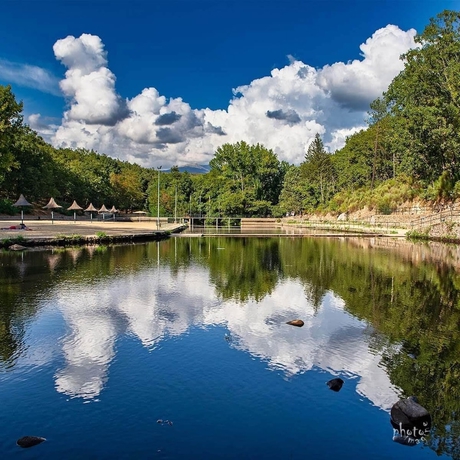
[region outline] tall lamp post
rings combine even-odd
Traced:
[[[175,208],[174,219],[174,223],[178,222],[177,221],[177,186],[176,184],[175,191]]]
[[[157,200],[157,229],[161,228],[160,227],[160,171],[162,167],[163,166],[160,166],[156,169],[158,169],[158,181]]]

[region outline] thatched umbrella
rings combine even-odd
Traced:
[[[92,213],[95,212],[97,212],[97,210],[93,205],[91,202],[90,205],[83,211],[88,212],[90,212],[90,217],[92,222],[93,217]]]
[[[119,210],[116,209],[115,206],[112,206],[112,207],[109,212],[113,214],[113,218],[115,221],[115,216],[117,212],[118,214]]]
[[[109,210],[105,207],[104,203],[98,211],[99,215],[100,214],[102,213],[103,219],[104,221],[104,215],[105,213],[109,213]]]
[[[32,206],[25,198],[23,194],[20,194],[20,196],[16,203],[13,204],[13,206],[17,207],[21,207],[21,222],[23,225],[23,207],[26,206]]]
[[[46,206],[42,207],[45,209],[51,209],[51,218],[53,224],[54,222],[54,214],[53,210],[55,209],[62,208],[62,206],[57,204],[54,199],[55,198],[51,198],[49,202]]]
[[[147,213],[146,211],[142,211],[138,210],[140,211],[135,211],[132,213],[137,214],[138,214],[138,220],[140,223],[140,216],[142,215],[146,215]]]
[[[80,210],[84,209],[83,208],[79,206],[76,202],[76,200],[74,200],[72,204],[68,209],[69,210],[73,210],[74,212],[74,222],[76,222],[76,211]]]

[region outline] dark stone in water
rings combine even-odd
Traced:
[[[332,390],[336,392],[340,391],[344,383],[344,381],[340,378],[334,378],[327,382],[328,387]]]
[[[46,441],[46,439],[42,437],[32,436],[24,436],[17,440],[17,445],[23,448],[28,448],[36,445],[42,443],[40,442]]]
[[[304,323],[302,320],[298,319],[290,321],[289,320],[286,324],[292,325],[294,326],[301,327],[305,324]]]
[[[26,247],[18,244],[14,244],[10,246],[9,245],[9,250],[18,251],[22,251],[27,249]]]
[[[390,421],[394,429],[404,437],[410,437],[415,439],[419,439],[428,434],[431,429],[431,416],[427,410],[417,402],[416,397],[410,397],[406,399],[402,399],[395,403],[391,409],[390,416]]]
[[[410,446],[415,446],[418,442],[417,440],[409,436],[394,436],[393,439],[393,441],[403,445]]]
[[[173,424],[173,422],[169,420],[158,419],[157,422],[159,424],[163,425],[167,425],[172,426]]]

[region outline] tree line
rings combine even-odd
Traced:
[[[404,69],[394,78],[387,91],[370,104],[366,129],[348,137],[344,147],[332,153],[327,152],[319,133],[309,146],[301,165],[293,165],[279,160],[274,152],[260,144],[250,145],[243,141],[219,147],[210,163],[210,171],[204,174],[182,173],[176,165],[169,172],[161,173],[160,192],[158,197],[159,171],[115,159],[99,153],[83,149],[54,148],[23,122],[22,103],[17,102],[10,86],[0,86],[0,212],[13,211],[11,205],[21,192],[32,202],[45,205],[51,195],[64,205],[76,200],[82,207],[92,202],[96,207],[104,204],[124,210],[139,209],[162,215],[240,216],[279,217],[289,213],[308,213],[318,211],[342,212],[368,206],[382,212],[389,212],[404,201],[417,197],[429,201],[453,201],[460,195],[460,49],[460,12],[446,10],[431,19],[424,31],[414,38],[418,46],[403,55]]]

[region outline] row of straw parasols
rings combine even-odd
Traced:
[[[74,221],[76,221],[76,212],[80,210],[84,210],[84,212],[89,212],[92,220],[94,211],[100,214],[109,213],[115,214],[119,212],[114,205],[109,211],[103,203],[102,207],[99,210],[94,207],[92,203],[85,209],[77,204],[76,200],[74,200],[71,206],[66,209],[74,211]],[[26,199],[22,193],[17,201],[13,206],[21,208],[21,223],[23,223],[23,207],[28,206],[33,206]],[[53,197],[51,198],[47,205],[42,208],[51,210],[51,218],[53,224],[54,222],[54,209],[62,208],[62,206],[57,204]]]

